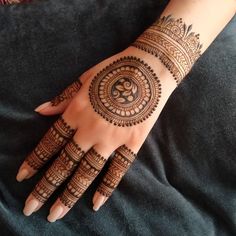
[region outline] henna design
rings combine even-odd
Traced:
[[[61,152],[60,156],[54,161],[52,165],[47,171],[43,177],[37,185],[32,193],[33,196],[43,203],[47,200],[56,189],[59,186],[70,176],[83,156],[84,156],[84,151],[80,148],[78,144],[77,145],[73,139],[72,141],[67,144],[65,148]]]
[[[152,54],[161,60],[162,62],[172,74],[176,81],[178,85],[185,76],[190,70],[196,60],[201,56],[201,52],[202,44],[200,44],[199,35],[191,31],[192,25],[187,26],[183,21],[182,18],[176,20],[170,16],[164,16],[158,20],[139,37],[132,45],[133,46],[147,52]]]
[[[62,102],[69,99],[73,98],[75,94],[79,91],[82,85],[81,81],[78,79],[74,82],[68,87],[59,95],[55,97],[55,98],[51,100],[51,104],[52,106],[56,106]]]
[[[120,126],[131,126],[142,122],[148,118],[153,113],[157,106],[161,92],[161,84],[154,72],[147,64],[138,58],[134,57],[123,57],[112,63],[96,75],[91,84],[89,91],[90,101],[95,111],[112,124]]]
[[[73,206],[82,195],[102,169],[106,161],[106,159],[96,152],[94,148],[91,148],[86,154],[84,158],[81,161],[78,168],[73,176],[71,180],[68,184],[65,190],[60,197],[61,202],[66,206],[70,208],[73,207]]]
[[[128,170],[130,166],[135,159],[137,155],[132,152],[127,146],[123,145],[117,149],[111,162],[109,168],[104,177],[101,184],[99,186],[97,190],[99,192],[103,195],[107,197],[111,196],[113,192],[120,182],[122,178]]]
[[[66,123],[62,117],[60,117],[51,127],[48,131],[44,136],[37,146],[32,152],[26,159],[26,163],[34,169],[37,170],[43,166],[50,158],[52,156],[56,154],[67,142],[72,137],[75,132],[75,129],[73,129]]]

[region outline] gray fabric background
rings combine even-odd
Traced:
[[[235,124],[236,112],[236,19],[231,22],[195,65],[188,77],[175,91],[170,98],[148,138],[139,153],[138,158],[109,201],[96,214],[92,210],[92,197],[101,176],[96,180],[78,203],[63,220],[50,224],[46,220],[49,208],[55,199],[58,193],[38,212],[29,217],[23,216],[22,211],[25,199],[39,179],[40,175],[22,183],[16,183],[15,176],[19,166],[26,156],[34,147],[56,117],[47,118],[39,116],[32,110],[38,105],[54,97],[84,71],[105,58],[125,48],[147,27],[156,19],[168,1],[144,0],[126,0],[122,1],[110,0],[39,0],[31,4],[0,7],[0,218],[0,234],[21,236],[44,235],[134,235],[192,236],[236,235],[236,181],[235,138],[236,128]]]

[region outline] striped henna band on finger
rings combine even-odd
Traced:
[[[52,165],[47,171],[44,176],[36,186],[33,192],[32,193],[33,196],[43,203],[47,200],[56,189],[59,186],[70,176],[84,155],[84,151],[77,145],[73,139],[72,141],[67,144],[65,148],[61,152],[60,156],[54,161]]]
[[[113,192],[120,182],[122,178],[128,170],[130,166],[135,159],[137,155],[132,152],[127,146],[123,145],[117,149],[111,162],[109,168],[97,190],[99,192],[103,195],[107,197],[111,196]]]
[[[36,170],[40,169],[50,158],[52,156],[56,154],[68,141],[68,140],[72,138],[75,132],[75,129],[73,129],[66,123],[62,117],[60,117],[51,127],[42,139],[37,146],[32,152],[26,159],[27,164]]]
[[[68,184],[65,190],[60,197],[60,201],[66,206],[70,208],[73,207],[73,206],[82,195],[96,177],[99,173],[103,167],[106,161],[104,157],[97,153],[95,149],[91,148],[82,159],[76,171],[71,180]]]

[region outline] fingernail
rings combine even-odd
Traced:
[[[99,209],[100,208],[94,205],[93,208],[94,211],[98,211]]]
[[[16,180],[19,182],[23,181],[24,179],[28,177],[29,173],[30,174],[28,169],[24,168],[20,170],[19,171],[16,177]]]
[[[103,201],[103,205],[108,199],[108,197],[104,197]]]
[[[95,202],[93,206],[93,210],[96,211],[98,211],[101,206],[103,205],[104,199],[103,197],[98,197]]]
[[[41,106],[36,107],[34,111],[39,112],[48,107],[51,105],[51,102],[46,102],[40,105]]]
[[[50,212],[50,213],[47,218],[49,222],[54,222],[60,217],[63,212],[63,207],[61,206],[57,206],[51,211]]]
[[[33,199],[29,201],[25,206],[23,210],[24,215],[29,216],[34,212],[37,207],[38,207],[39,203],[37,200]]]

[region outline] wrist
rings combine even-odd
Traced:
[[[172,18],[169,14],[169,16],[164,16],[158,20],[142,34],[137,39],[132,45],[133,46],[152,55],[160,60],[167,68],[173,75],[175,80],[178,85],[191,69],[196,60],[200,57],[201,53],[202,44],[200,44],[199,35],[191,31],[192,25],[187,25],[183,22],[181,18],[177,19]]]

